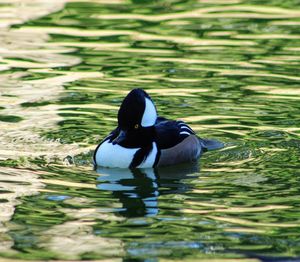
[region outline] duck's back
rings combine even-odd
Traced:
[[[178,144],[184,140],[187,136],[191,135],[195,135],[194,131],[183,122],[181,121],[173,121],[167,120],[163,118],[159,118],[155,126],[156,138],[156,142],[158,146],[158,148],[163,149],[167,149],[172,147]]]
[[[201,155],[203,148],[199,139],[191,128],[182,121],[169,121],[164,119],[160,119],[155,126],[157,135],[156,140],[157,145],[160,150],[160,155],[156,166],[163,166],[176,164],[186,162],[190,162],[195,160]]]
[[[186,137],[183,141],[172,147],[167,149],[163,149],[160,151],[160,155],[159,160],[157,164],[157,166],[164,166],[187,162],[192,162],[197,160],[201,154],[203,149],[202,149],[199,138],[198,137],[194,135],[189,135],[191,136]]]

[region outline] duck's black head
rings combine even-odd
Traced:
[[[157,117],[156,109],[150,97],[144,90],[140,89],[133,89],[125,98],[122,103],[118,113],[118,124],[121,129],[126,130],[135,129],[139,126],[140,127],[148,127],[154,125]]]
[[[150,129],[154,126],[157,118],[157,114],[155,106],[149,95],[145,91],[141,89],[134,89],[130,91],[123,101],[118,112],[118,129],[120,133],[118,137],[114,141],[114,143],[119,143],[126,138],[133,139],[134,135],[138,140],[138,135],[140,135]]]

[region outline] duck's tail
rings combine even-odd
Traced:
[[[223,148],[224,146],[225,145],[221,142],[214,140],[209,139],[205,139],[199,138],[199,140],[201,144],[204,149],[204,151],[210,150],[214,150]]]

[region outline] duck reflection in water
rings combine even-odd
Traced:
[[[120,215],[127,217],[156,216],[159,211],[158,199],[160,195],[184,193],[190,189],[191,187],[185,184],[183,180],[197,176],[192,174],[199,173],[199,166],[197,162],[194,163],[177,166],[152,169],[114,169],[99,167],[96,170],[99,175],[97,189],[111,191],[114,196],[119,199],[123,207],[119,212]]]

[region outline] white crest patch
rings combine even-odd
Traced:
[[[155,123],[157,118],[157,114],[156,109],[153,103],[150,99],[146,98],[145,99],[145,108],[141,123],[142,126],[145,127],[153,126]]]
[[[100,166],[108,167],[121,168],[128,168],[133,158],[135,153],[137,152],[139,148],[125,148],[117,144],[114,145],[107,140],[101,144],[96,153],[95,160],[96,158],[96,164]]]

